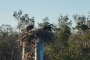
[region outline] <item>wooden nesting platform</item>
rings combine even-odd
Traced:
[[[38,41],[37,37],[38,38],[44,41],[45,42],[54,42],[55,41],[54,36],[54,34],[52,32],[46,31],[39,29],[33,29],[28,31],[24,31],[20,34],[19,38],[20,44],[21,49],[24,45],[23,46],[23,42],[25,42],[25,47],[24,47],[26,52],[23,56],[25,57],[25,60],[29,60],[27,59],[31,60],[34,60],[35,56],[35,41]]]
[[[28,45],[29,43],[30,45],[31,41],[36,41],[37,36],[38,37],[40,38],[45,42],[54,42],[55,41],[54,36],[54,34],[52,32],[46,31],[39,29],[33,29],[31,30],[22,32],[22,34],[20,34],[19,38],[20,42],[20,46],[22,46],[22,42],[27,42]]]

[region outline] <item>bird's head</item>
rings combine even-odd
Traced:
[[[52,26],[54,24],[49,24]]]
[[[35,26],[34,22],[30,23],[34,26]]]
[[[53,24],[48,24],[47,27],[52,27]]]

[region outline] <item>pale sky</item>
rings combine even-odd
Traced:
[[[11,27],[15,27],[17,24],[17,23],[14,17],[13,16],[13,12],[16,11],[22,10],[23,11],[23,15],[26,14],[30,15],[29,16],[29,17],[33,17],[34,15],[35,19],[35,26],[37,26],[38,21],[39,23],[42,22],[42,18],[45,18],[46,16],[49,17],[50,21],[50,23],[57,23],[58,18],[60,15],[61,13],[64,17],[64,15],[69,14],[70,19],[72,19],[72,16],[76,14],[83,15],[89,16],[88,15],[89,10],[90,12],[90,0],[0,0],[0,25],[5,24],[9,24],[13,26]]]

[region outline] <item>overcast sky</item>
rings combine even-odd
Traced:
[[[26,14],[30,15],[29,16],[29,17],[33,17],[34,15],[35,19],[35,27],[39,21],[39,23],[42,22],[42,18],[45,18],[46,16],[49,17],[50,21],[50,23],[57,23],[58,18],[60,15],[61,13],[64,17],[64,15],[69,14],[70,19],[72,19],[72,16],[76,14],[83,15],[89,16],[88,15],[89,10],[90,12],[90,0],[0,0],[0,25],[5,24],[9,24],[13,26],[14,28],[17,24],[17,23],[14,17],[13,16],[13,12],[16,11],[22,10],[23,11],[23,15]]]

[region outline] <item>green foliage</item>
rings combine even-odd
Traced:
[[[71,32],[70,29],[71,31],[70,27],[66,26],[67,25],[62,25],[62,29],[59,34],[59,35],[56,39],[55,43],[53,43],[51,44],[52,48],[49,48],[51,49],[47,51],[50,53],[54,55],[51,55],[49,54],[50,59],[52,56],[52,60],[57,60],[64,59],[67,60],[65,59],[70,58],[68,60],[73,58],[69,57],[69,55],[66,55],[68,53],[68,45],[69,47],[68,41],[70,34],[71,36]],[[48,45],[49,44],[45,45],[48,46]],[[65,52],[66,54],[64,55]],[[46,52],[46,51],[45,50],[45,52]],[[52,53],[52,52],[53,52],[54,53]]]
[[[14,16],[18,23],[17,27],[19,30],[19,32],[23,29],[28,25],[29,25],[33,22],[35,22],[35,21],[34,17],[29,18],[28,14],[22,15],[22,10],[17,11],[19,12],[15,11],[14,12],[13,16]]]
[[[42,28],[48,24],[50,24],[49,21],[48,17],[44,17],[46,18],[42,19],[43,23],[38,23],[38,27],[41,28]]]
[[[52,30],[54,32],[55,38],[56,41],[53,43],[50,42],[46,43],[45,44],[45,60],[90,60],[90,25],[89,27],[90,23],[88,21],[87,23],[86,17],[83,15],[79,15],[75,14],[77,15],[73,15],[73,17],[76,23],[76,26],[71,29],[72,24],[72,20],[69,20],[71,19],[67,16],[69,15],[62,16],[61,14],[60,17],[58,19],[58,25],[53,25]],[[11,60],[12,56],[15,60],[18,60],[18,57],[22,58],[20,57],[21,55],[21,51],[18,46],[18,43],[15,41],[17,40],[19,35],[18,35],[19,33],[12,28],[11,25],[6,25],[4,24],[0,26],[0,60],[4,60],[5,57],[6,59],[7,60]],[[22,11],[21,10],[17,11],[19,12],[15,11],[13,16],[15,17],[18,22],[18,26],[17,26],[19,29],[20,30],[24,28],[28,25],[32,23],[30,22],[34,22],[35,18],[34,20],[34,17],[29,18],[28,14],[22,15]],[[49,19],[50,18],[46,17],[42,19],[43,22],[42,23],[38,23],[38,27],[41,28],[42,28],[48,24],[51,24],[49,23]],[[75,32],[71,31],[73,30],[77,32]]]
[[[77,26],[76,24],[75,29],[78,29],[78,31],[85,31],[89,29],[89,27],[87,25],[88,22],[86,21],[86,17],[83,15],[80,16],[76,14],[77,15],[73,15],[73,17],[77,23]]]
[[[65,25],[66,26],[62,25],[62,28],[64,29],[61,30],[57,39],[63,41],[61,40],[66,41],[68,41],[69,36],[71,33],[70,28],[69,27]]]
[[[89,53],[90,52],[90,48],[88,47],[83,48],[85,47],[81,48],[81,51],[84,53]]]
[[[69,26],[68,23],[69,18],[65,20],[65,18],[68,18],[65,16],[66,17],[60,16],[58,21],[59,21],[60,32],[59,30],[58,35],[57,37],[55,34],[55,39],[56,39],[55,43],[51,43],[49,44],[51,45],[47,44],[44,46],[47,47],[47,52],[45,49],[45,53],[49,53],[45,55],[49,56],[45,59],[48,59],[49,57],[49,60],[89,60],[90,58],[90,54],[89,56],[90,50],[90,43],[89,45],[90,41],[90,33],[88,29],[89,29],[89,28],[86,21],[85,20],[85,16],[77,16],[79,15],[73,17],[75,18],[77,23],[75,24],[77,24],[73,29],[73,30],[77,29],[79,29],[77,30],[82,32],[83,30],[83,34],[81,33],[76,33],[76,31],[73,35],[73,32],[71,32],[70,24]],[[56,35],[56,32],[55,33]]]
[[[88,40],[86,39],[90,40],[90,32],[88,32],[83,38],[84,40]]]
[[[43,22],[42,23],[38,23],[38,28],[42,28],[41,29],[48,24],[51,24],[49,22],[49,18],[48,17],[44,17],[46,18],[42,19]],[[57,26],[53,24],[53,25],[51,30],[54,31],[59,30],[61,29],[57,28]]]
[[[0,26],[1,29],[0,30],[1,33],[0,33],[0,60],[4,60],[5,57],[7,60],[11,60],[12,57],[12,53],[13,53],[14,58],[16,58],[16,56],[18,54],[19,51],[18,50],[19,50],[19,48],[17,42],[16,41],[18,39],[18,35],[16,31],[13,31],[13,28],[10,25],[5,25],[4,24]],[[13,50],[14,47],[16,48]],[[12,52],[12,51],[14,51]],[[16,50],[16,51],[15,51]],[[17,59],[16,60],[17,60]]]
[[[65,60],[74,60],[73,57],[72,59],[70,53],[64,53],[63,51],[62,58]]]
[[[60,29],[62,25],[65,25],[71,27],[72,23],[73,22],[69,19],[68,15],[62,16],[61,14],[59,18],[58,19],[59,24],[58,22]]]
[[[78,29],[85,31],[88,29],[89,29],[89,27],[81,22],[78,22],[76,26],[75,25],[75,29],[77,29],[80,30]]]

